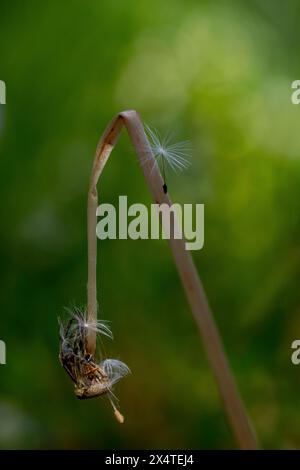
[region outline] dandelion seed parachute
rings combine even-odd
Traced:
[[[186,170],[191,164],[189,160],[191,151],[191,146],[189,141],[183,141],[175,143],[171,143],[172,137],[171,133],[167,135],[162,139],[159,134],[156,130],[152,128],[145,124],[145,129],[147,134],[149,138],[151,148],[154,156],[159,166],[162,171],[164,177],[165,170],[164,166],[165,162],[174,172]]]
[[[112,386],[117,382],[130,373],[130,370],[128,366],[124,363],[118,360],[114,359],[106,359],[100,363],[101,368],[102,367],[108,378],[110,383],[110,386]]]
[[[79,328],[88,331],[92,331],[97,334],[106,336],[113,339],[113,335],[108,325],[109,322],[105,320],[101,320],[91,321],[87,319],[87,316],[85,311],[78,308],[75,306],[73,310],[67,309],[67,310],[74,318],[77,322]]]

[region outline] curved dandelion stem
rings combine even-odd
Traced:
[[[208,359],[216,380],[230,424],[241,449],[255,449],[257,445],[256,437],[244,406],[229,365],[225,351],[204,290],[191,255],[185,248],[185,240],[170,237],[169,242],[178,272],[198,328],[201,335]],[[97,251],[96,234],[97,182],[114,145],[117,141],[123,126],[125,126],[141,164],[146,181],[155,202],[159,204],[165,203],[171,205],[169,195],[164,192],[162,176],[156,163],[154,153],[146,136],[142,122],[137,112],[132,110],[122,112],[111,122],[105,131],[98,145],[94,161],[90,185],[88,201],[88,262],[89,266],[88,275],[88,318],[95,320],[97,313],[96,282],[96,257]],[[182,150],[180,154],[178,149],[173,150],[171,155],[177,159],[173,161],[174,168],[181,169],[184,165]],[[96,345],[95,336],[91,335],[88,338],[88,348],[93,351]],[[172,222],[171,232],[172,234],[175,221],[173,217]]]

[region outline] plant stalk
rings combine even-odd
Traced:
[[[255,434],[247,414],[229,365],[224,348],[205,293],[190,252],[185,249],[185,239],[176,239],[172,235],[169,242],[178,272],[203,342],[207,357],[213,372],[233,432],[241,449],[257,449],[257,443]],[[88,287],[87,291],[88,303],[88,321],[96,321],[97,315],[96,266],[97,247],[96,226],[96,211],[98,203],[97,188],[97,183],[106,162],[112,150],[118,139],[123,126],[125,125],[140,162],[147,183],[153,198],[156,204],[172,204],[168,194],[164,192],[164,182],[154,157],[141,120],[137,112],[131,110],[122,112],[109,124],[101,138],[95,154],[88,196]],[[94,353],[96,345],[96,336],[91,332],[87,341],[88,352]],[[173,218],[169,232],[174,233],[174,225],[178,222]]]

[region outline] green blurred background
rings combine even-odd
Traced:
[[[1,231],[0,235],[1,307],[0,338],[7,344],[7,364],[0,367],[0,448],[146,448],[233,448],[235,444],[167,245],[165,241],[99,241],[99,280],[101,317],[111,320],[116,341],[105,343],[107,355],[125,360],[134,372],[116,387],[126,421],[122,427],[115,420],[106,398],[80,402],[74,397],[72,384],[58,362],[58,317],[70,303],[85,304],[86,291],[86,192],[96,142],[110,119],[119,111],[130,107],[139,110],[144,121],[163,132],[173,130],[177,140],[191,140],[193,147],[191,169],[180,175],[169,175],[168,186],[174,202],[205,203],[205,248],[193,254],[230,358],[230,362],[263,448],[300,448],[300,411],[299,406],[300,368],[291,364],[291,341],[300,337],[299,250],[300,211],[299,196],[300,174],[300,107],[291,104],[291,81],[300,78],[299,0],[210,2],[197,0],[57,1],[0,2],[0,78],[7,84],[7,104],[0,106]],[[106,168],[99,188],[102,202],[117,202],[119,194],[127,194],[129,203],[152,202],[129,140],[124,133]]]

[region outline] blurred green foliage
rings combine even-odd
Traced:
[[[0,235],[1,308],[0,337],[7,343],[7,365],[0,367],[0,448],[232,448],[235,444],[166,242],[160,241],[106,241],[99,243],[99,281],[101,317],[111,320],[116,341],[106,344],[107,354],[129,363],[133,374],[118,385],[117,391],[126,420],[122,427],[116,423],[106,398],[81,402],[74,397],[72,384],[58,362],[58,318],[69,303],[85,304],[86,286],[86,191],[96,142],[110,119],[123,108],[137,108],[145,121],[163,131],[174,130],[178,140],[189,139],[193,144],[192,169],[183,174],[170,176],[168,186],[175,202],[205,203],[205,248],[193,254],[215,315],[238,383],[263,448],[295,448],[300,446],[299,369],[290,363],[291,341],[300,336],[299,274],[300,184],[300,108],[291,104],[291,81],[300,78],[299,40],[299,1],[210,2],[194,0],[82,1],[2,2],[0,21],[0,78],[7,84],[7,105],[0,107],[1,230]],[[128,137],[124,134],[106,167],[99,190],[101,201],[115,202],[120,194],[127,194],[130,203],[151,201]]]

